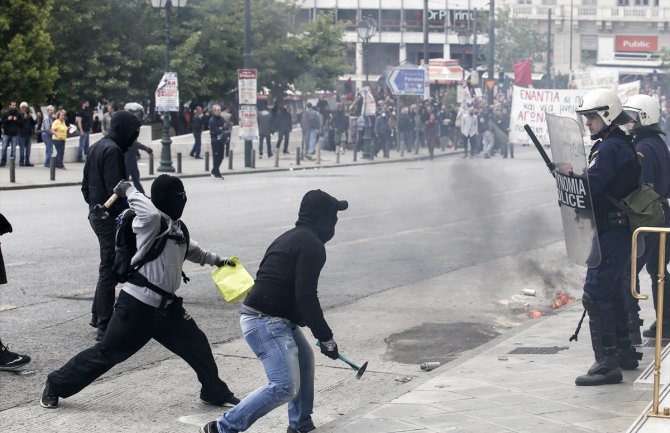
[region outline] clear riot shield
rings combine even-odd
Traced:
[[[553,162],[556,166],[555,177],[565,239],[565,243],[568,257],[578,265],[593,267],[599,265],[601,257],[596,225],[587,174],[587,162],[584,145],[582,131],[577,121],[572,118],[554,115],[547,113],[546,118]]]

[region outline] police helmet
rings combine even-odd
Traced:
[[[129,112],[133,114],[141,120],[143,119],[144,115],[144,109],[142,105],[138,103],[134,102],[132,102],[125,104],[124,109],[124,110]]]
[[[624,111],[635,120],[634,121],[641,126],[648,126],[659,123],[660,118],[660,111],[659,104],[655,99],[648,95],[644,94],[640,94],[629,97],[623,106]]]
[[[602,119],[606,127],[613,125],[622,125],[629,122],[631,119],[623,110],[622,104],[618,96],[613,90],[607,89],[597,89],[587,92],[581,99],[578,107],[575,111],[579,114],[586,116],[596,114]]]

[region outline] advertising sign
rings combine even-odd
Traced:
[[[156,108],[156,112],[174,112],[179,111],[179,95],[177,73],[173,72],[165,72],[155,92]]]
[[[254,69],[238,69],[238,83],[239,105],[256,105],[257,101],[257,71]]]
[[[658,36],[615,36],[615,50],[618,52],[642,52],[647,53],[656,52],[658,49]]]

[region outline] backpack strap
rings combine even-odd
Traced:
[[[160,309],[165,308],[167,302],[175,298],[175,294],[168,292],[148,281],[146,277],[137,271],[148,262],[156,259],[164,249],[168,239],[174,239],[175,237],[168,234],[169,230],[167,222],[161,217],[161,226],[159,234],[154,240],[149,250],[132,268],[127,277],[126,281],[130,283],[141,287],[145,287],[153,291],[161,296],[161,302],[158,308]],[[190,238],[188,230],[183,222],[181,222],[181,227],[183,234],[183,238],[175,239],[182,242],[185,237],[187,247],[186,254],[188,253],[188,246],[190,242]],[[185,284],[190,280],[182,270],[182,278]]]

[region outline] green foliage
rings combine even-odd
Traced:
[[[105,99],[121,102],[153,100],[155,90],[165,68],[166,26],[166,10],[153,8],[148,0],[45,0],[6,0],[0,22],[0,40],[7,49],[0,60],[0,73],[3,78],[0,91],[6,95],[39,103],[51,102],[60,107],[76,109],[84,98],[94,101]],[[169,16],[169,70],[178,74],[181,100],[205,101],[213,99],[230,103],[236,98],[237,70],[243,67],[244,16],[244,0],[191,0],[185,8],[171,8]],[[345,50],[342,42],[343,28],[333,25],[333,15],[323,14],[305,27],[304,32],[296,35],[293,20],[297,10],[294,1],[252,0],[251,5],[252,47],[251,67],[257,69],[259,88],[267,87],[280,95],[290,82],[302,81],[317,89],[332,88],[337,77],[345,71]]]
[[[53,5],[53,0],[36,0],[32,1],[18,0],[3,1],[2,12],[0,16],[0,46],[5,47],[0,58],[0,92],[4,100],[15,99],[33,104],[43,101],[50,91],[57,76],[57,69],[48,60],[53,48],[52,40],[48,32],[48,17]]]
[[[512,70],[512,64],[527,58],[531,58],[535,65],[546,53],[546,34],[537,30],[537,24],[526,19],[513,18],[509,6],[496,9],[495,24],[495,63],[507,71]],[[483,53],[488,53],[488,43],[480,48]]]

